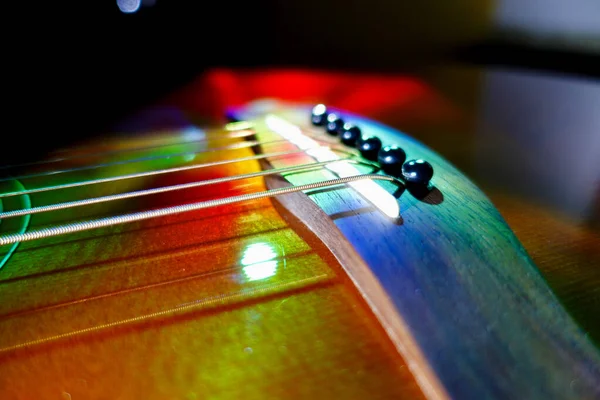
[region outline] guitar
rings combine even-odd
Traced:
[[[230,123],[221,128],[202,129],[190,124],[158,132],[112,138],[58,151],[42,161],[3,168],[0,193],[0,390],[3,398],[142,398],[146,399],[247,398],[600,398],[600,354],[557,300],[499,213],[475,185],[435,152],[401,132],[345,111],[267,101],[229,110]]]

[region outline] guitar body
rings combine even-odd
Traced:
[[[310,107],[259,102],[230,112],[235,119],[251,122],[204,130],[189,124],[86,144],[49,156],[47,161],[6,170],[1,185],[1,238],[87,221],[218,200],[212,206],[93,229],[8,243],[0,247],[0,397],[29,399],[50,398],[142,398],[146,399],[247,398],[596,398],[600,396],[600,359],[598,352],[559,303],[493,205],[466,177],[434,152],[400,132],[348,113],[341,113],[365,133],[402,147],[411,158],[428,160],[436,172],[427,190],[390,182],[375,183],[384,197],[400,207],[397,219],[353,183],[332,185],[221,205],[220,200],[334,180],[340,176],[325,168],[265,174],[317,162],[307,143],[329,146],[343,159],[353,152],[310,123]],[[5,214],[14,211],[173,186],[188,184],[188,188],[14,216]],[[366,161],[353,167],[358,175],[369,173]],[[251,178],[227,180],[231,177],[264,173]],[[198,186],[191,185],[209,179],[215,183]],[[87,185],[78,182],[107,180]]]

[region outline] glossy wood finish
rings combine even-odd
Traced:
[[[434,115],[429,121],[413,123],[389,115],[388,122],[409,131],[452,161],[484,190],[505,218],[561,301],[596,345],[600,344],[600,237],[600,120],[596,111],[600,96],[600,80],[572,75],[505,68],[475,68],[462,65],[446,65],[421,71],[424,77],[453,107],[460,117],[452,120]]]
[[[240,70],[218,69],[203,74],[169,102],[199,114],[221,118],[227,106],[247,102],[257,98],[277,98],[309,104],[323,102],[387,124],[409,134],[427,145],[448,160],[473,181],[491,200],[515,233],[556,295],[583,330],[596,344],[600,343],[600,256],[600,171],[600,126],[595,109],[600,99],[600,80],[570,75],[500,67],[429,63],[406,72],[382,73],[293,69]]]
[[[407,360],[411,360],[408,365],[425,396],[429,399],[447,399],[448,395],[435,373],[430,367],[417,344],[400,315],[396,311],[393,303],[371,270],[337,228],[329,216],[320,209],[318,205],[301,192],[289,195],[274,198],[274,203],[278,209],[284,209],[283,213],[289,215],[315,233],[340,263],[342,267],[359,291],[384,328],[398,351]],[[291,186],[288,180],[281,177],[271,177],[266,179],[267,187],[276,188]]]
[[[502,214],[532,258],[549,285],[567,310],[580,325],[585,334],[598,346],[600,338],[600,321],[598,317],[600,310],[600,233],[597,227],[575,221],[571,217],[558,213],[555,209],[537,204],[499,190],[490,191],[490,196]]]
[[[257,98],[276,98],[309,104],[323,102],[371,118],[408,133],[439,153],[473,181],[491,200],[517,236],[554,292],[585,333],[599,346],[600,336],[600,253],[600,146],[598,142],[600,127],[595,109],[600,95],[600,81],[596,79],[498,67],[457,64],[427,64],[409,72],[378,73],[300,69],[229,70],[223,69],[208,71],[168,102],[201,115],[222,118],[226,107],[232,104],[242,104]],[[569,179],[566,172],[574,174],[578,179]]]
[[[401,141],[409,153],[426,157],[447,174],[433,178],[438,190],[423,203],[405,192],[400,196],[405,224],[391,225],[349,189],[325,191],[312,195],[376,274],[389,293],[403,296],[395,304],[427,362],[452,397],[594,397],[598,360],[593,348],[562,310],[496,211],[460,173],[413,140],[356,117],[356,121],[390,140]],[[327,369],[309,368],[309,385],[290,389],[292,380],[275,377],[273,386],[266,383],[265,376],[275,376],[271,369],[247,368],[237,347],[238,332],[248,332],[249,309],[274,316],[280,303],[257,299],[237,308],[236,297],[227,297],[225,307],[213,311],[201,308],[215,303],[199,302],[199,313],[186,314],[198,324],[183,317],[127,329],[117,326],[105,326],[111,334],[86,331],[84,337],[59,337],[66,346],[41,343],[40,351],[17,351],[2,359],[6,379],[15,378],[11,394],[26,396],[36,390],[57,390],[68,387],[84,392],[120,389],[120,385],[90,389],[87,385],[92,379],[68,380],[71,372],[93,377],[95,373],[104,373],[110,383],[134,379],[140,370],[153,377],[162,377],[164,385],[157,379],[153,388],[132,385],[123,395],[131,397],[148,389],[150,396],[164,397],[177,383],[183,394],[189,387],[200,388],[187,396],[206,390],[228,397],[271,395],[280,397],[289,392],[298,396],[388,397],[406,395],[413,398],[418,393],[411,377],[384,372],[405,368],[389,357],[395,350],[372,323],[370,312],[366,318],[350,313],[349,323],[336,329],[321,325],[317,331],[331,330],[334,334],[326,341],[337,351],[326,352],[340,363],[329,364],[324,354],[318,365],[327,364]],[[82,240],[66,240],[65,254],[49,252],[60,248],[61,241],[49,241],[46,249],[23,248],[38,253],[38,265],[28,265],[25,257],[20,260],[25,269],[6,281],[10,285],[33,275],[49,301],[74,299],[79,293],[103,292],[84,275],[94,276],[95,266],[109,278],[118,270],[122,279],[107,284],[120,288],[171,275],[163,266],[171,258],[165,248],[182,239],[177,268],[184,277],[189,267],[204,268],[193,258],[198,236],[182,236],[181,231],[206,232],[219,231],[210,214],[187,223],[176,218],[159,231],[153,231],[154,224],[131,227],[130,238],[141,232],[150,235],[133,247],[115,246],[118,235],[82,235]],[[298,333],[296,344],[314,337],[316,345],[306,349],[309,354],[324,352],[318,339],[298,327],[298,319],[306,315],[303,306],[308,304],[315,321],[344,319],[347,308],[325,310],[332,298],[325,294],[326,302],[314,303],[306,297],[285,304],[303,309],[285,311],[296,318],[281,320],[283,336],[275,341],[276,346]],[[9,347],[20,340],[22,332],[35,338],[37,328],[56,335],[58,330],[90,322],[80,309],[69,310],[70,318],[47,318],[48,324],[24,323],[25,329],[6,329]],[[198,356],[214,350],[197,340],[207,326],[212,329],[232,325],[233,334],[210,336],[208,343],[222,345],[227,356],[222,363],[202,363],[202,372],[212,371],[210,381],[188,375],[198,367]],[[105,313],[127,319],[141,308],[155,310],[156,302],[135,293],[126,306],[96,307],[96,317]],[[25,284],[12,296],[2,294],[10,307],[44,307],[44,297],[37,299]],[[269,364],[277,353],[280,367],[300,358],[266,344],[264,357],[255,360],[254,366]],[[66,293],[57,293],[41,281],[78,275]],[[150,263],[143,266],[150,273],[132,276],[124,267],[143,258],[147,252],[153,255]],[[121,363],[111,375],[106,362],[98,362],[96,354],[107,354],[106,345]],[[219,257],[230,244],[207,249],[203,257],[218,260],[217,270],[229,264]],[[165,361],[156,356],[153,363],[138,363],[149,355],[147,348],[159,348],[171,357]],[[179,296],[197,296],[206,292],[173,290],[168,300],[181,305]],[[320,245],[307,231],[293,230],[310,248]],[[234,381],[260,370],[242,385],[232,388],[226,381],[233,377]],[[188,338],[181,343],[167,343],[173,336],[167,325]],[[305,111],[285,113],[288,118],[305,123]],[[75,255],[100,260],[79,267]],[[354,361],[339,354],[355,353],[357,343],[365,344]],[[459,226],[465,234],[457,241],[452,235]],[[93,251],[78,245],[87,241],[95,242]],[[115,260],[104,250],[115,248],[119,253]],[[357,366],[354,370],[336,369],[346,363]],[[155,339],[137,341],[143,331]],[[478,226],[491,217],[493,228]],[[195,344],[190,355],[185,352],[190,339]],[[500,266],[495,261],[512,257],[511,262]],[[70,361],[69,370],[54,367]],[[29,384],[35,378],[44,383],[35,387]],[[229,366],[236,365],[235,373],[228,376]],[[55,321],[68,321],[67,326],[56,326]],[[184,369],[168,374],[176,364]],[[245,213],[247,226],[255,221]],[[182,223],[195,229],[176,229]],[[235,213],[224,212],[222,222]],[[513,253],[498,252],[502,245]],[[475,201],[464,202],[465,193]],[[207,284],[206,291],[220,286]],[[36,268],[44,269],[42,274],[35,275]],[[457,265],[455,260],[472,260]],[[467,208],[476,212],[455,212]],[[326,260],[327,253],[316,252]],[[276,215],[266,219],[278,221]],[[305,272],[317,264],[310,263]],[[59,375],[44,374],[49,370]],[[340,302],[347,304],[351,296]],[[396,235],[403,229],[406,235]]]
[[[385,333],[337,263],[317,237],[299,223],[292,227],[267,199],[77,234],[23,243],[0,271],[0,398],[29,399],[58,398],[120,399],[271,398],[422,398],[421,391]],[[34,216],[29,227],[224,196],[265,189],[260,179],[166,195]],[[34,206],[107,193],[255,171],[260,168],[256,161],[237,165],[106,185],[30,196]],[[194,157],[176,157],[138,164],[124,164],[73,175],[52,175],[53,184],[168,166],[252,155],[251,150],[247,149]],[[200,137],[205,133],[192,126],[144,138],[131,138],[68,151],[63,157],[155,145],[157,141],[178,142]],[[38,171],[77,167],[104,160],[119,162],[133,155],[128,152],[99,157],[85,157],[33,168]],[[44,185],[45,178],[22,179],[26,186]],[[173,153],[184,148],[198,150],[198,142],[167,149]],[[167,153],[153,149],[134,153],[137,157]],[[15,228],[4,219],[0,229],[4,233]],[[224,145],[211,142],[204,145],[210,148]],[[223,136],[224,130],[205,134]]]
[[[435,189],[422,199],[407,191],[400,195],[403,225],[395,225],[363,201],[345,196],[345,190],[320,192],[311,197],[333,220],[378,278],[397,308],[431,367],[450,395],[457,398],[595,398],[600,395],[600,358],[597,350],[560,304],[516,238],[492,204],[469,180],[445,160],[413,139],[368,120],[345,113],[346,119],[359,125],[365,133],[377,135],[386,143],[395,143],[404,148],[410,158],[423,158],[431,162],[437,171],[433,181]],[[262,103],[254,109],[240,110],[239,117],[252,119],[269,112],[276,113],[314,132],[308,123],[309,108],[278,109],[277,104]],[[291,177],[292,182],[299,183],[303,179]]]

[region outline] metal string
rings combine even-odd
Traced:
[[[313,169],[337,162],[351,162],[378,167],[374,164],[345,158],[295,166],[209,180],[116,194],[25,209],[4,212],[0,212],[0,219],[20,216],[65,209],[142,196],[232,181],[237,180]],[[42,229],[26,233],[11,234],[0,237],[0,245],[22,241],[91,229],[150,218],[157,212],[156,216],[168,215],[186,211],[188,206],[193,206],[197,209],[220,205],[217,201],[223,201],[226,205],[231,200],[237,198],[241,201],[277,195],[277,193],[268,194],[272,191],[267,191],[244,195],[251,196],[244,199],[240,196],[190,204],[183,206],[168,207],[173,212],[163,213],[166,209],[141,212],[89,221]],[[306,153],[309,149],[267,154],[263,154],[231,160],[222,160],[214,162],[133,174],[53,186],[6,193],[0,196],[6,197],[48,191],[132,178],[220,165],[236,162],[254,160],[297,153]],[[206,150],[194,154],[249,147],[265,144],[286,142],[291,143],[286,139],[270,141],[249,141]],[[70,170],[47,172],[36,176],[51,175],[78,170],[97,168],[150,159],[164,158],[159,156],[82,167]],[[341,178],[353,180],[367,179],[365,175]],[[249,132],[239,131],[231,132],[235,134],[254,135],[255,131]],[[374,175],[376,179],[395,180],[391,178]],[[166,157],[178,156],[182,154],[173,154]],[[345,154],[356,155],[346,150]],[[339,184],[331,180],[331,185]],[[315,148],[327,148],[322,146],[315,146]]]
[[[50,164],[77,159],[102,156],[107,156],[121,154],[130,152],[150,150],[181,145],[206,143],[212,141],[220,141],[228,139],[243,138],[255,135],[257,133],[246,129],[244,130],[222,133],[218,136],[207,138],[197,139],[172,143],[167,143],[141,147],[130,148],[92,153],[81,154],[70,156],[58,157],[45,160],[0,166],[0,170],[13,169],[13,168],[29,166]]]
[[[0,270],[1,270],[16,250],[19,245],[18,241],[17,243],[13,243],[9,249],[0,260]],[[20,226],[19,233],[24,233],[28,227],[30,222],[31,216],[26,214],[22,221]],[[20,200],[24,209],[31,208],[31,200],[29,195],[25,195],[20,198]],[[16,179],[15,184],[23,189],[22,183]]]
[[[0,236],[0,245],[46,238],[71,233],[85,231],[160,217],[225,205],[287,194],[297,192],[340,185],[346,183],[362,180],[381,180],[390,182],[402,186],[402,182],[395,178],[390,176],[374,174],[365,174],[329,180],[302,185],[274,189],[224,198],[181,205],[108,217],[97,219],[66,224],[53,227],[44,228],[23,233],[17,233]]]
[[[402,184],[398,179],[389,176],[373,174],[366,174],[335,179],[303,185],[268,190],[260,192],[201,202],[92,220],[72,223],[28,232],[0,236],[0,245],[38,239],[122,224],[234,203],[282,195],[290,193],[334,186],[361,180],[383,180],[398,184]],[[208,180],[120,194],[8,212],[0,213],[0,219],[31,214],[153,194],[256,177],[310,170],[341,162],[347,162],[366,165],[377,168],[375,164],[350,158],[339,159],[306,164]],[[21,348],[115,327],[190,310],[228,300],[238,300],[240,293],[206,300],[196,301],[161,311],[63,334],[56,335],[11,346],[0,349],[1,353]],[[259,155],[215,162],[114,177],[34,189],[23,190],[4,194],[0,197],[14,196],[40,192],[133,178],[246,161],[277,157],[306,152],[311,149],[328,148],[325,146],[315,146],[314,148],[292,151]],[[326,275],[322,275],[293,282],[274,285],[256,290],[256,295],[275,288],[292,287],[302,283],[315,283],[321,281]],[[273,142],[258,142],[244,147],[249,147],[261,144],[268,144]],[[354,156],[353,152],[339,151]],[[157,148],[163,146],[154,146],[143,149]],[[65,161],[66,157],[53,162]],[[278,140],[277,142],[290,142],[287,140]],[[93,155],[110,154],[106,152]],[[47,175],[64,172],[58,171]],[[214,148],[210,151],[220,151]]]
[[[15,179],[23,180],[24,179],[47,176],[52,176],[65,173],[96,169],[145,161],[152,161],[171,158],[173,157],[194,156],[200,154],[248,148],[261,145],[265,145],[281,143],[289,143],[289,141],[285,139],[277,139],[279,140],[265,141],[247,141],[234,143],[226,146],[218,147],[194,152],[188,151],[189,152],[174,153],[157,156],[148,156],[131,159],[116,161],[105,163],[88,165],[80,167],[76,167],[62,170],[48,171],[30,174],[15,176],[11,176],[4,178],[0,178],[0,182]]]
[[[84,151],[97,148],[97,143],[78,143],[68,146],[70,147],[56,149],[53,153],[57,154],[70,153],[74,150],[84,150]],[[224,130],[230,132],[251,130],[255,127],[250,121],[239,121],[237,122],[231,122],[224,125]],[[206,136],[213,136],[218,137],[222,136],[223,129],[216,129],[216,133],[212,130],[203,131]],[[181,129],[185,129],[185,127],[176,127],[172,128],[155,129],[156,132],[169,131],[176,131]],[[159,139],[154,140],[157,142],[162,142],[166,143],[162,137],[165,136],[161,134]],[[139,137],[140,136],[129,136],[125,135],[124,137],[128,139]],[[191,123],[188,127],[196,128],[196,125]],[[127,146],[131,149],[135,149],[137,147]],[[113,135],[109,136],[113,138]]]
[[[131,198],[163,193],[191,188],[223,183],[232,181],[292,172],[297,172],[308,171],[339,162],[347,162],[372,166],[372,164],[357,160],[347,158],[342,159],[305,164],[282,168],[270,169],[252,173],[242,174],[188,183],[135,191],[103,196],[81,200],[66,202],[11,211],[0,212],[0,219],[60,210]]]
[[[329,147],[319,146],[301,150],[296,150],[281,152],[268,153],[238,158],[184,166],[121,175],[113,177],[102,178],[86,181],[82,181],[45,187],[15,191],[0,194],[0,198],[64,189],[90,185],[124,180],[158,175],[185,171],[218,166],[235,163],[272,158],[282,157],[307,152],[307,151],[322,148],[326,149]],[[335,149],[336,152],[353,156],[354,153],[347,151]]]
[[[102,168],[139,162],[166,159],[173,157],[181,157],[230,150],[242,149],[260,145],[266,145],[282,143],[291,143],[286,139],[278,139],[267,141],[246,141],[233,143],[229,145],[202,150],[193,152],[189,151],[187,152],[173,153],[157,156],[149,156],[98,164],[95,164],[61,170],[47,171],[23,175],[0,177],[0,182],[16,179],[20,180],[61,174]],[[29,163],[0,167],[0,169],[9,169],[13,167],[31,165],[41,165],[79,158],[83,158],[109,153],[99,153],[91,155],[83,155],[67,157],[59,159]],[[312,135],[307,135],[315,140],[333,147],[338,143]],[[144,150],[144,148],[123,150],[124,153],[135,151]],[[175,146],[176,144],[151,147],[145,149],[171,146]],[[251,134],[249,131],[247,136],[252,136],[256,134],[253,130]]]

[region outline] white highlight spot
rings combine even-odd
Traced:
[[[277,268],[277,261],[275,259],[277,255],[273,248],[269,244],[262,242],[249,245],[244,251],[241,263],[243,266],[243,272],[249,281],[261,280],[275,275]]]
[[[328,148],[320,147],[312,150],[315,146],[320,146],[318,142],[303,134],[299,127],[275,115],[266,115],[265,122],[269,128],[298,147],[319,162],[340,160],[339,156]],[[364,180],[360,181],[351,182],[347,183],[386,215],[392,218],[398,218],[400,215],[400,208],[397,199],[380,186],[371,180]],[[326,168],[342,178],[352,176],[363,175],[360,171],[352,165],[347,163],[340,162],[338,163],[327,164]]]
[[[134,13],[138,11],[141,5],[141,0],[117,0],[117,5],[120,11],[127,14]]]

